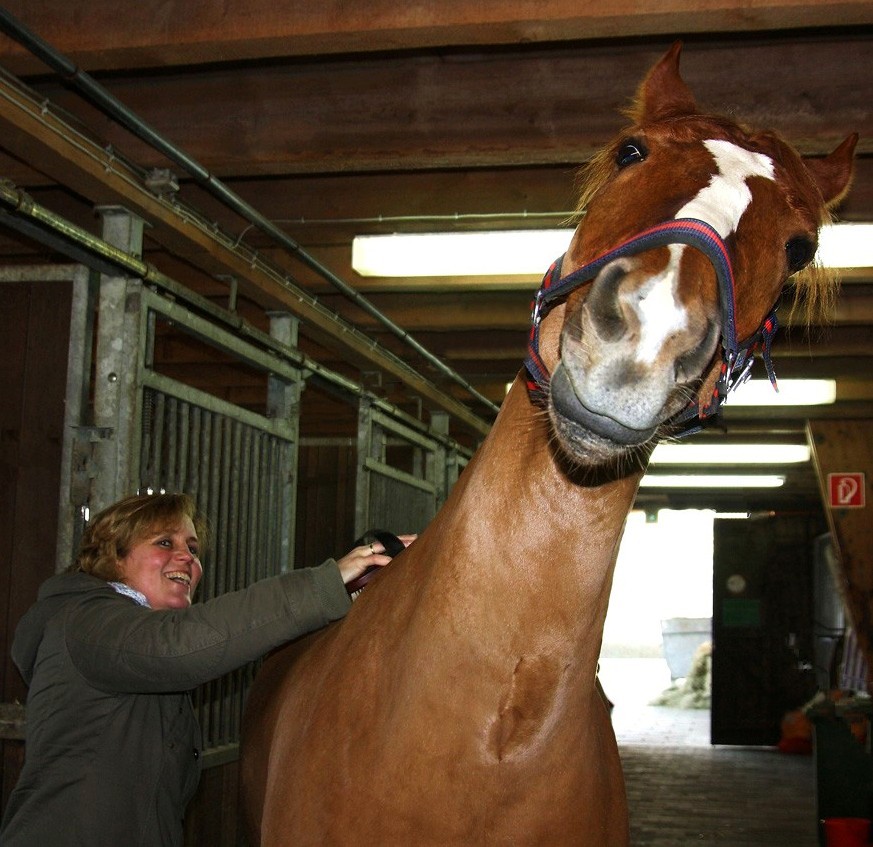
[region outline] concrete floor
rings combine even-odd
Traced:
[[[629,803],[632,847],[685,847],[691,845],[730,847],[818,847],[815,799],[813,757],[784,755],[767,748],[712,747],[709,742],[709,711],[631,705],[614,709],[613,721],[624,767]]]

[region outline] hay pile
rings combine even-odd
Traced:
[[[651,705],[688,709],[709,709],[711,704],[711,661],[712,647],[711,642],[704,642],[696,651],[693,658],[689,674],[685,679],[678,680],[653,701]]]

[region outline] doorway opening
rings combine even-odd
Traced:
[[[603,690],[613,705],[612,718],[618,744],[708,746],[710,742],[710,688],[714,512],[710,510],[660,510],[656,512],[633,511],[629,516],[619,552],[601,650],[599,676]]]

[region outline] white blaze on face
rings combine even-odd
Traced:
[[[748,177],[756,176],[774,180],[774,162],[766,155],[749,151],[730,142],[722,140],[707,140],[702,143],[714,157],[717,171],[712,177],[708,185],[704,188],[676,214],[676,218],[697,218],[712,225],[723,239],[736,230],[740,220],[751,202],[752,196],[747,184]]]
[[[774,180],[774,162],[766,155],[750,151],[724,140],[713,139],[702,142],[715,159],[716,171],[707,185],[677,212],[676,218],[696,218],[710,224],[724,240],[737,229],[739,222],[753,198],[746,181],[753,176]],[[680,261],[686,245],[670,245],[670,259],[664,271],[649,285],[637,307],[641,325],[641,335],[636,358],[641,362],[653,360],[670,334],[683,328],[686,323],[685,310],[674,299]]]

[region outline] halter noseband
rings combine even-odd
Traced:
[[[771,355],[772,340],[778,326],[774,307],[756,331],[741,343],[737,341],[735,319],[735,285],[731,262],[725,242],[711,224],[690,217],[668,221],[644,231],[564,277],[560,276],[563,256],[559,257],[548,270],[534,301],[531,318],[532,322],[525,365],[529,375],[527,386],[533,401],[543,405],[548,394],[550,375],[539,354],[539,328],[542,320],[556,303],[584,283],[594,278],[604,266],[621,257],[676,243],[692,246],[704,253],[713,265],[717,276],[722,319],[721,333],[723,352],[721,370],[711,400],[701,407],[693,402],[672,420],[682,428],[675,435],[685,435],[700,430],[700,425],[694,418],[703,419],[717,414],[729,393],[749,378],[755,355],[759,350],[770,382],[778,390]]]

